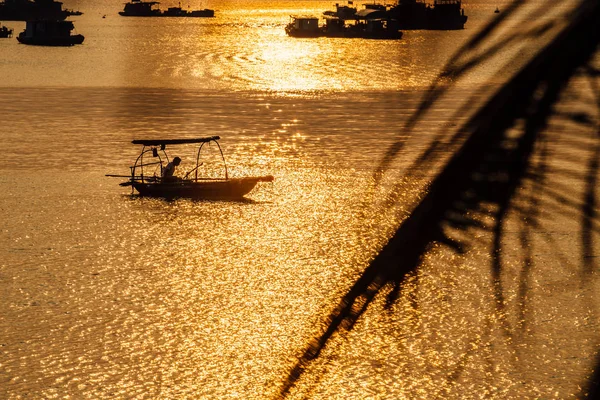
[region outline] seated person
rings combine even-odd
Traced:
[[[181,161],[180,157],[175,157],[172,161],[168,163],[166,167],[163,170],[162,175],[163,181],[174,181],[179,179],[174,175],[177,166],[180,165]]]

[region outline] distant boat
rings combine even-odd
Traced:
[[[399,30],[396,22],[392,20],[386,19],[383,15],[377,14],[378,10],[369,10],[371,12],[357,13],[352,20],[348,20],[328,15],[325,16],[325,25],[319,25],[319,19],[315,17],[297,16],[291,16],[291,20],[285,28],[286,32],[289,36],[303,38],[326,37],[353,38],[378,39],[401,39],[404,33]]]
[[[83,15],[83,12],[75,10],[70,9],[66,9],[65,12],[66,12],[68,16],[78,16]]]
[[[500,11],[498,7],[497,6],[494,12],[495,13],[500,13]]]
[[[23,21],[44,19],[59,20],[63,20],[69,15],[68,11],[62,9],[62,3],[57,1],[51,0],[6,0],[0,4],[0,20],[14,20]]]
[[[29,45],[50,46],[70,46],[83,43],[84,39],[84,35],[71,35],[71,31],[75,28],[71,21],[48,20],[37,20],[35,21],[27,21],[25,30],[18,35],[17,39],[20,43]]]
[[[152,1],[133,0],[130,2],[125,4],[124,10],[118,13],[122,16],[145,17],[214,17],[214,10],[207,9],[190,11],[184,10],[180,7],[171,7],[164,11],[160,10],[159,6],[160,2]]]
[[[0,24],[0,38],[8,38],[12,37],[13,29],[7,27]]]

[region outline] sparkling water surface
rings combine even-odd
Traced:
[[[492,17],[497,1],[466,1],[467,29],[455,32],[409,31],[402,40],[292,39],[283,33],[290,14],[319,14],[333,5],[322,1],[236,1],[190,2],[190,8],[215,8],[215,19],[127,18],[118,16],[122,1],[65,1],[65,6],[86,13],[73,18],[77,31],[87,37],[83,45],[70,48],[48,48],[19,45],[15,39],[0,40],[0,122],[3,158],[0,170],[0,397],[11,399],[73,398],[78,399],[274,399],[307,343],[324,328],[325,319],[420,196],[439,165],[410,169],[410,176],[403,175],[440,130],[464,123],[470,111],[461,107],[469,99],[476,103],[515,68],[513,54],[499,54],[493,64],[471,73],[415,127],[403,153],[390,165],[380,186],[374,186],[374,170],[389,147],[404,136],[402,128],[451,54]],[[597,345],[600,299],[596,265],[591,272],[579,269],[581,259],[597,262],[598,244],[582,249],[577,214],[567,205],[579,201],[586,185],[581,166],[593,144],[593,135],[585,132],[571,140],[562,135],[575,127],[551,124],[553,169],[574,171],[571,179],[556,177],[555,187],[567,194],[561,209],[550,199],[539,202],[540,216],[526,247],[520,237],[523,221],[516,211],[506,219],[504,267],[500,274],[502,305],[490,260],[491,233],[473,228],[463,233],[470,250],[460,255],[439,244],[431,247],[419,268],[404,282],[399,299],[389,308],[382,292],[348,335],[335,338],[308,369],[288,397],[323,399],[466,399],[577,398],[591,370]],[[231,176],[274,174],[275,182],[260,185],[242,202],[141,199],[104,174],[127,174],[140,149],[130,143],[132,139],[193,137],[219,135]],[[401,181],[399,202],[389,205],[390,185]],[[515,205],[527,204],[528,185],[524,185]],[[451,146],[438,148],[440,164],[450,155]],[[523,266],[523,253],[533,252],[536,264]],[[519,53],[525,61],[533,49],[524,44]],[[182,170],[190,169],[191,157],[183,156]],[[25,23],[5,21],[18,32]],[[217,159],[207,158],[207,170],[217,166]],[[581,83],[573,91],[591,96]]]

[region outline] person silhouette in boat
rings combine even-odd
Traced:
[[[175,181],[181,179],[174,175],[176,170],[177,166],[179,166],[181,162],[181,158],[179,157],[174,157],[174,159],[170,162],[167,165],[163,170],[162,175],[163,181]]]

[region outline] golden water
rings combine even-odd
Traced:
[[[232,2],[198,5],[221,11],[213,21],[127,19],[116,16],[120,2],[78,3],[64,4],[87,13],[75,20],[78,31],[87,37],[84,46],[53,50],[0,41],[2,159],[0,173],[0,397],[10,399],[82,398],[89,399],[234,399],[275,398],[303,349],[322,329],[326,318],[406,213],[436,169],[416,168],[401,186],[400,201],[386,208],[387,186],[417,157],[440,128],[459,125],[468,116],[451,114],[498,66],[474,73],[417,126],[405,152],[396,159],[372,198],[373,171],[449,55],[491,15],[496,3],[472,2],[465,32],[409,32],[403,41],[293,40],[282,33],[289,14],[331,8],[328,2],[249,2],[235,9]],[[391,308],[384,308],[386,288],[347,335],[335,336],[290,392],[291,398],[340,399],[459,399],[576,398],[594,365],[599,319],[597,221],[592,248],[582,248],[577,207],[585,187],[584,167],[594,143],[592,133],[580,130],[571,140],[563,134],[580,129],[573,125],[552,125],[553,171],[572,171],[569,180],[554,172],[551,184],[567,198],[559,205],[553,196],[542,197],[538,224],[530,228],[528,245],[521,240],[523,217],[514,210],[507,219],[499,298],[490,259],[491,232],[474,229],[456,232],[469,247],[463,256],[435,244],[427,254],[421,267],[404,282],[401,295]],[[136,198],[105,173],[126,174],[139,149],[129,143],[137,138],[214,136],[219,134],[232,176],[274,174],[274,183],[260,185],[245,202],[169,201]],[[515,198],[515,210],[527,202],[528,182]],[[536,262],[525,265],[522,259],[531,251]]]

